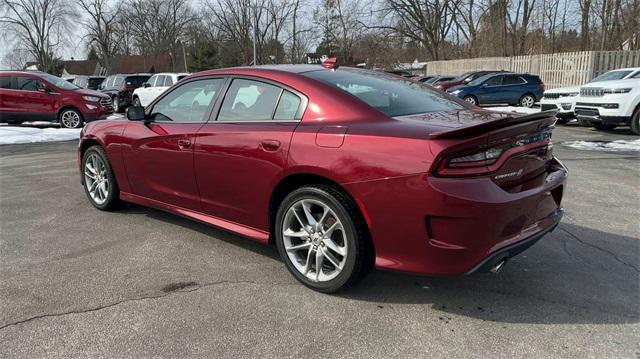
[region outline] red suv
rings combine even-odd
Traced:
[[[16,124],[28,121],[44,121],[59,122],[62,128],[77,128],[82,127],[83,123],[104,118],[113,112],[111,100],[109,96],[93,90],[83,89],[61,78],[43,72],[15,71],[0,71],[0,121]]]

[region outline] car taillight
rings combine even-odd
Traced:
[[[544,83],[542,83],[541,82],[540,87],[543,92],[545,90],[545,86]]]
[[[546,146],[551,147],[551,127],[540,132],[514,138],[507,138],[503,139],[491,146],[478,145],[474,148],[458,149],[451,151],[442,155],[437,162],[434,175],[442,177],[453,177],[476,176],[490,173],[499,169],[506,159],[517,153],[527,151],[534,148]]]
[[[454,168],[461,168],[472,167],[485,166],[494,163],[500,156],[504,152],[504,148],[496,147],[497,148],[492,148],[479,152],[449,159],[448,163],[449,167]]]

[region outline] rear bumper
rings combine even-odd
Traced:
[[[518,192],[510,192],[500,187],[489,178],[437,178],[424,174],[349,185],[345,186],[356,199],[368,221],[376,255],[376,267],[386,269],[426,275],[460,275],[479,270],[486,263],[502,256],[513,256],[526,248],[551,230],[556,226],[562,213],[561,202],[568,171],[560,162],[554,159],[549,164],[547,172],[536,179],[536,183]]]
[[[560,208],[545,219],[546,220],[552,221],[553,224],[538,232],[518,242],[505,247],[491,254],[467,273],[465,274],[471,274],[475,272],[488,272],[501,262],[509,258],[511,258],[521,253],[533,245],[543,237],[554,230],[559,223],[564,213],[563,209]]]

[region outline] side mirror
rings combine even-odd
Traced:
[[[487,88],[488,86],[488,84],[487,83],[483,83],[481,86],[481,88]]]
[[[150,87],[150,84],[147,82],[146,81],[143,85],[144,88],[146,88]]]
[[[141,121],[145,120],[145,111],[143,107],[141,106],[132,106],[126,109],[126,116],[128,120],[133,121]]]

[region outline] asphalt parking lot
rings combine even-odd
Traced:
[[[499,275],[483,274],[451,278],[433,278],[375,271],[355,288],[338,295],[322,295],[298,284],[278,259],[276,249],[157,210],[134,206],[112,213],[97,211],[89,204],[79,183],[74,142],[0,146],[0,358],[80,357],[105,358],[190,357],[240,358],[245,357],[491,357],[640,358],[640,152],[577,151],[562,144],[576,140],[603,141],[638,139],[624,129],[608,133],[575,126],[559,126],[554,133],[555,153],[570,169],[564,204],[567,213],[558,229],[507,265]]]

